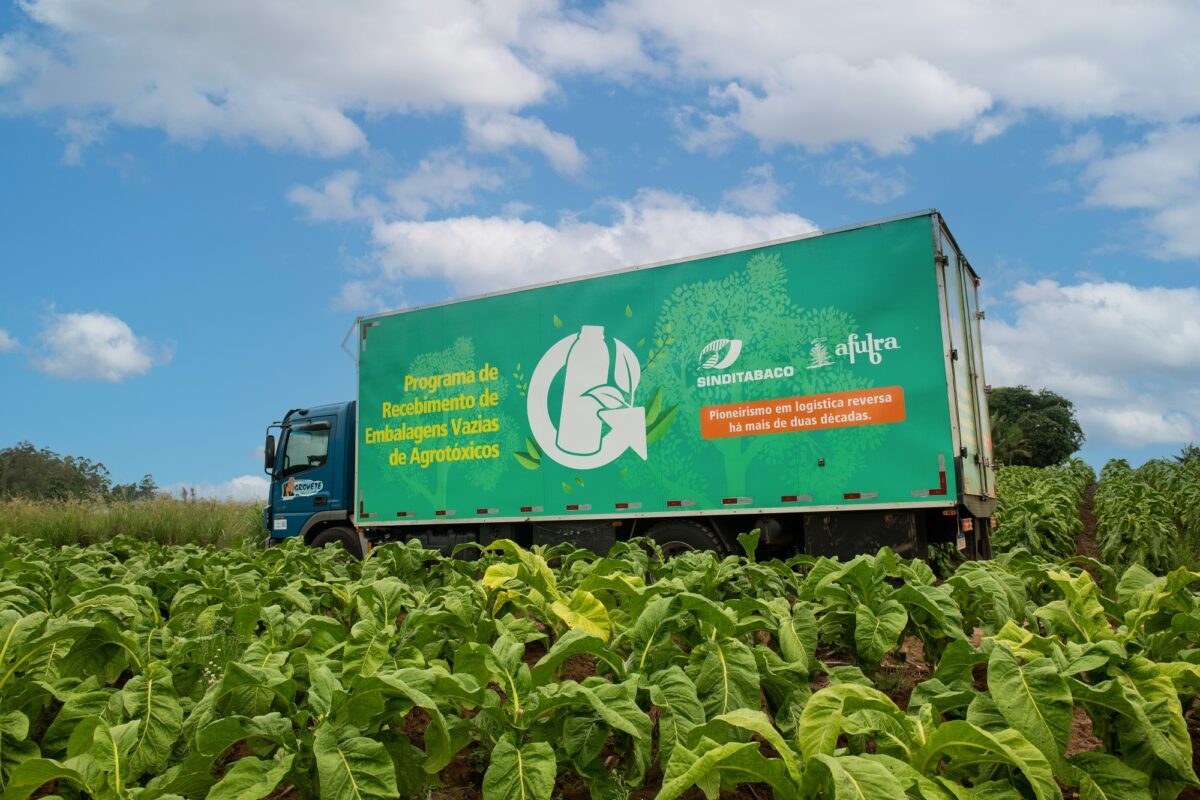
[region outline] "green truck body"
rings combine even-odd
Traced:
[[[897,509],[955,509],[986,524],[995,497],[979,328],[978,281],[936,211],[871,224],[360,319],[354,510],[351,519],[358,528],[457,524],[789,514]]]

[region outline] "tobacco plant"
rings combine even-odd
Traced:
[[[845,562],[807,557],[759,562],[751,534],[743,557],[694,552],[666,561],[650,541],[621,542],[604,557],[563,545],[529,549],[504,541],[447,558],[411,543],[380,547],[363,561],[290,543],[269,550],[168,547],[119,538],[103,546],[53,548],[15,538],[0,540],[0,787],[6,800],[51,794],[66,798],[258,798],[281,792],[298,798],[421,798],[465,767],[477,766],[483,799],[549,800],[569,777],[595,798],[623,798],[649,783],[666,800],[697,786],[710,799],[740,783],[769,784],[776,797],[1057,798],[1065,786],[1083,797],[1168,798],[1197,783],[1184,714],[1200,691],[1200,575],[1181,568],[1162,576],[1137,565],[1119,573],[1095,562],[1050,562],[1020,549],[993,562],[969,562],[940,584],[927,566],[885,550]],[[881,691],[920,641],[928,676],[904,695]],[[1079,712],[1089,717],[1100,749],[1067,757],[1067,740]]]

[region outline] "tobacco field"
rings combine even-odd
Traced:
[[[450,559],[412,545],[385,545],[361,563],[333,549],[167,546],[122,537],[93,546],[48,547],[15,537],[0,540],[0,775],[6,800],[44,796],[108,798],[646,798],[704,797],[952,798],[1173,798],[1197,785],[1193,747],[1200,680],[1200,574],[1181,567],[1160,576],[1135,563],[1119,572],[1091,558],[1049,559],[1020,547],[991,562],[962,563],[947,579],[886,550],[843,563],[808,557],[756,562],[754,534],[741,537],[746,555],[721,558],[697,551],[663,562],[648,541],[620,544],[604,558],[564,546],[528,551],[501,541],[474,560]]]

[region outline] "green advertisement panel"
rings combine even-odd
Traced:
[[[956,498],[947,381],[930,215],[919,216],[735,252],[363,319],[360,328],[356,520],[362,524],[712,513],[949,502]]]

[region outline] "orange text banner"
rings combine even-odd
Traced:
[[[701,408],[701,434],[704,439],[708,439],[883,424],[901,422],[906,418],[902,386],[886,387],[708,406]]]

